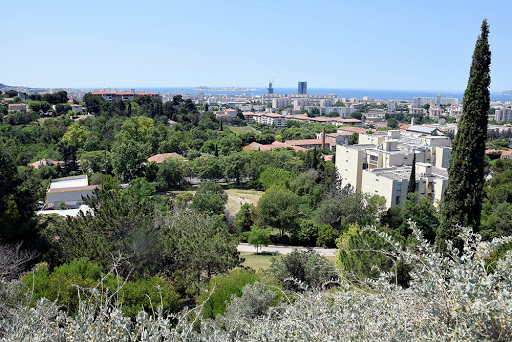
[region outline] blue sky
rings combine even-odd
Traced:
[[[510,16],[512,5],[511,0],[465,1],[415,1],[321,1],[213,0],[205,1],[21,1],[2,6],[3,51],[0,55],[0,82],[10,85],[23,85],[35,87],[76,87],[87,88],[120,87],[241,86],[266,87],[268,80],[273,79],[276,87],[296,87],[298,81],[307,81],[309,88],[432,90],[459,91],[466,87],[473,49],[483,18],[487,16],[490,28],[492,92],[512,89],[512,53]]]

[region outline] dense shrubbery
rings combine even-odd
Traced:
[[[0,327],[5,340],[29,339],[55,341],[100,339],[106,341],[134,341],[144,339],[179,341],[189,340],[204,341],[310,341],[314,340],[419,341],[509,341],[512,337],[512,323],[509,318],[512,307],[512,254],[509,253],[497,261],[491,273],[484,262],[499,246],[512,240],[508,238],[482,244],[479,238],[466,230],[462,238],[466,245],[462,253],[453,250],[444,256],[435,252],[426,240],[416,247],[422,250],[421,256],[399,249],[395,250],[396,256],[412,265],[410,288],[406,289],[389,284],[388,278],[392,274],[384,274],[379,280],[364,282],[362,288],[355,288],[344,281],[341,288],[328,292],[307,292],[295,295],[293,300],[284,296],[282,301],[276,305],[268,287],[260,283],[244,287],[241,297],[232,298],[223,315],[218,315],[216,319],[201,319],[199,330],[193,329],[196,315],[202,315],[200,305],[195,311],[187,311],[169,318],[139,313],[133,323],[124,317],[115,305],[97,305],[94,309],[100,312],[96,315],[85,302],[80,306],[77,316],[72,318],[59,311],[56,305],[46,300],[38,301],[33,309],[23,306],[9,312],[0,322]],[[386,235],[381,235],[393,245],[399,247]],[[414,231],[418,240],[422,241],[419,231]]]
[[[232,296],[238,297],[242,294],[242,290],[247,284],[251,284],[260,279],[260,277],[255,272],[242,269],[238,269],[226,274],[220,275],[212,278],[207,289],[197,297],[197,304],[203,306],[202,312],[203,318],[214,318],[220,314],[224,314],[227,302],[229,302]]]
[[[312,251],[302,251],[295,249],[289,254],[283,256],[279,259],[273,257],[271,266],[267,271],[268,274],[274,277],[283,285],[286,290],[302,291],[317,290],[337,284],[340,279],[333,264],[324,257]]]
[[[128,281],[121,278],[112,273],[104,274],[100,265],[83,258],[55,268],[53,272],[49,272],[47,264],[38,264],[32,272],[23,277],[23,292],[30,293],[32,301],[36,302],[44,298],[52,301],[71,316],[77,315],[80,299],[89,298],[92,302],[105,301],[109,297],[115,297],[123,314],[133,319],[139,311],[145,310],[151,313],[158,305],[166,313],[173,312],[178,306],[179,296],[168,282],[156,277],[141,278],[135,281]]]

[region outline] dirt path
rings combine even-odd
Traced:
[[[294,249],[305,250],[309,249],[305,247],[299,247],[280,245],[267,245],[269,246],[259,248],[259,252],[269,252],[279,254],[287,254],[291,253]],[[333,249],[315,247],[311,249],[315,250],[319,254],[325,256],[335,256],[335,252],[338,249],[331,248]],[[256,253],[256,248],[246,243],[242,243],[237,246],[238,251],[243,252],[251,252]]]

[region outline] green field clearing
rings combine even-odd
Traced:
[[[240,189],[227,189],[226,192],[228,196],[228,200],[226,206],[226,210],[229,215],[234,216],[244,203],[250,203],[256,206],[260,198],[264,193],[263,191]],[[195,190],[174,190],[169,192],[178,194],[183,193],[190,193],[193,195],[195,194]]]
[[[257,203],[263,194],[265,192],[261,191],[254,190],[238,189],[229,189],[225,191],[229,197],[239,198],[245,202],[248,202],[254,205],[257,205]]]
[[[242,264],[243,266],[250,267],[256,270],[256,271],[260,269],[265,270],[269,268],[271,264],[271,258],[274,257],[280,259],[283,255],[280,254],[272,255],[261,254],[263,255],[257,255],[251,252],[240,252],[241,257],[245,258],[245,260]],[[327,256],[326,259],[334,263],[335,257],[333,256]]]
[[[227,126],[228,128],[236,134],[241,134],[251,132],[255,132],[253,133],[259,134],[260,132],[250,126]]]
[[[279,254],[274,256],[270,255],[257,255],[251,252],[240,252],[240,256],[244,258],[245,258],[245,260],[242,264],[243,266],[250,267],[257,271],[261,268],[261,269],[265,270],[269,268],[271,264],[271,258],[273,257],[280,258],[283,256]]]
[[[260,197],[263,195],[263,191],[250,190],[238,189],[227,189],[226,192],[228,196],[228,201],[226,205],[226,209],[229,214],[234,216],[244,203],[250,203],[256,206],[258,202]]]

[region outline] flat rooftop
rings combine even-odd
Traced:
[[[383,177],[389,178],[395,180],[400,180],[409,179],[412,167],[410,166],[400,166],[398,167],[384,168],[378,169],[364,170],[364,172],[370,172]],[[432,172],[430,178],[448,179],[448,173],[446,169],[432,167]],[[419,175],[416,176],[420,179]]]
[[[426,138],[435,140],[442,139],[447,139],[443,136],[440,137],[436,136],[423,136],[419,134],[415,133],[401,133],[400,138],[398,139],[389,139],[385,141],[398,141],[397,150],[387,151],[380,148],[375,144],[359,144],[351,145],[348,147],[360,150],[368,150],[372,149],[376,151],[389,153],[396,152],[410,151],[414,150],[418,151],[431,146],[426,145],[422,142],[422,138]],[[372,134],[375,136],[383,136],[383,134]],[[438,147],[444,147],[442,146],[435,146]],[[444,146],[448,148],[450,146]]]
[[[79,187],[84,187],[88,186],[88,179],[86,175],[81,175],[79,176],[75,176],[55,179],[51,181],[50,185],[50,189],[72,188]]]

